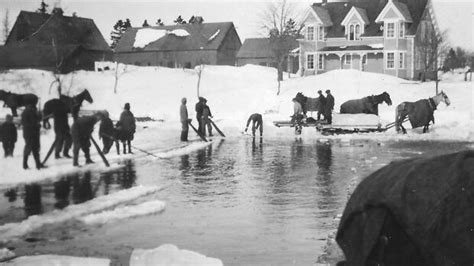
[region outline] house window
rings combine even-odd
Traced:
[[[343,57],[345,57],[345,63],[346,65],[350,65],[352,60],[352,56],[351,54],[347,54]]]
[[[314,27],[312,26],[308,26],[307,29],[307,40],[314,40]]]
[[[395,53],[391,52],[386,54],[387,55],[386,60],[386,68],[389,69],[394,69],[395,59]]]
[[[349,30],[349,40],[354,40],[355,37],[354,32],[354,26],[355,25],[351,24]]]
[[[405,36],[405,25],[402,21],[399,25],[399,36],[400,38],[404,38]]]
[[[267,66],[267,63],[265,62],[260,62],[259,65],[262,66]]]
[[[325,36],[324,28],[323,26],[319,26],[318,31],[318,40],[322,41],[323,39],[324,41],[324,34]]]
[[[349,27],[349,31],[348,38],[350,40],[360,40],[361,31],[361,27],[360,24],[351,24],[347,27]]]
[[[307,69],[314,69],[314,54],[308,54],[307,57]]]
[[[318,57],[318,70],[323,70],[324,68],[324,56],[323,54],[319,54]]]
[[[405,53],[399,53],[399,69],[405,69]]]
[[[395,36],[395,23],[387,23],[386,26],[387,26],[386,35],[387,38],[394,38]]]
[[[362,58],[362,63],[363,65],[367,64],[367,55],[363,55]]]
[[[355,28],[355,36],[356,40],[359,40],[360,38],[360,26],[358,23]]]

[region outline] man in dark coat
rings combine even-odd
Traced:
[[[326,107],[326,99],[322,93],[322,91],[320,90],[318,90],[319,98],[318,96],[319,102],[319,104],[317,116],[317,120],[321,120],[321,115],[322,113],[324,116],[324,111]]]
[[[203,132],[202,117],[203,108],[205,104],[204,101],[207,100],[203,97],[199,97],[199,100],[197,104],[196,102],[195,109],[196,113],[196,117],[198,124],[198,132]]]
[[[109,152],[113,144],[116,139],[116,131],[113,124],[112,120],[109,118],[109,114],[106,110],[104,113],[104,117],[101,121],[99,129],[99,139],[102,139],[103,145],[103,153],[106,154]],[[117,141],[117,146],[118,146],[118,142]],[[117,148],[118,151],[118,147]]]
[[[334,108],[334,98],[331,93],[329,89],[325,91],[327,95],[326,98],[325,110],[324,115],[326,119],[328,124],[332,124],[332,112]]]
[[[23,157],[23,168],[28,169],[28,158],[31,152],[32,153],[36,164],[36,168],[39,169],[44,168],[40,161],[39,150],[40,152],[40,117],[35,106],[29,103],[26,107],[21,116],[21,120],[23,131],[23,135],[25,142],[24,152]]]
[[[212,131],[212,126],[210,118],[213,118],[210,108],[207,104],[207,100],[205,99],[204,98],[203,104],[202,119],[201,117],[202,123],[202,130],[201,132],[204,137],[206,135],[205,130],[207,126],[208,130],[209,136],[213,136]]]
[[[189,127],[188,123],[192,120],[188,118],[188,113],[186,105],[187,101],[186,97],[181,99],[180,114],[180,119],[182,126],[182,128],[180,140],[183,141],[188,141],[188,135]]]
[[[13,118],[10,114],[6,114],[6,122],[1,125],[0,128],[0,139],[3,143],[4,155],[6,157],[10,156],[13,157],[13,153],[16,141],[17,141],[17,129],[13,122]]]
[[[252,135],[255,136],[255,133],[258,128],[260,132],[260,137],[262,137],[263,133],[263,122],[262,115],[258,113],[254,113],[248,118],[245,130],[243,131],[246,132],[247,132],[250,122],[252,121]]]
[[[52,113],[54,119],[55,145],[55,157],[56,159],[60,158],[61,149],[63,152],[63,157],[71,158],[69,151],[72,145],[72,141],[70,131],[70,127],[68,123],[68,115],[69,107],[62,101],[59,100],[54,103],[56,103],[56,107]]]
[[[90,159],[90,148],[91,144],[90,140],[95,124],[105,116],[101,113],[97,113],[91,116],[82,116],[75,120],[71,128],[71,132],[73,144],[73,166],[78,166],[78,162],[79,150],[82,149],[86,160],[86,164],[90,164],[94,162]]]
[[[124,111],[121,114],[120,118],[118,122],[118,128],[117,128],[119,136],[118,137],[119,139],[124,141],[124,154],[126,153],[125,146],[125,142],[127,143],[128,147],[128,152],[132,154],[131,147],[131,142],[134,138],[134,134],[136,130],[135,118],[133,114],[130,110],[130,104],[126,103],[124,107]]]

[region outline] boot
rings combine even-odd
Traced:
[[[131,141],[128,141],[128,148],[129,154],[133,154],[131,150]]]

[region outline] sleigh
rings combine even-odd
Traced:
[[[300,124],[290,121],[273,121],[274,125],[278,127],[294,127],[298,128],[313,127],[324,135],[345,134],[379,132],[383,132],[392,127],[391,123],[385,126],[381,125],[379,117],[377,115],[369,114],[333,114],[333,123],[329,124],[324,120],[307,120],[303,119]]]

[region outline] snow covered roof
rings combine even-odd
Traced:
[[[223,22],[221,23],[213,23],[191,24],[161,26],[141,28],[129,28],[119,41],[115,49],[116,52],[145,51],[174,51],[197,50],[217,50],[225,39],[229,31],[235,30],[232,22]]]

